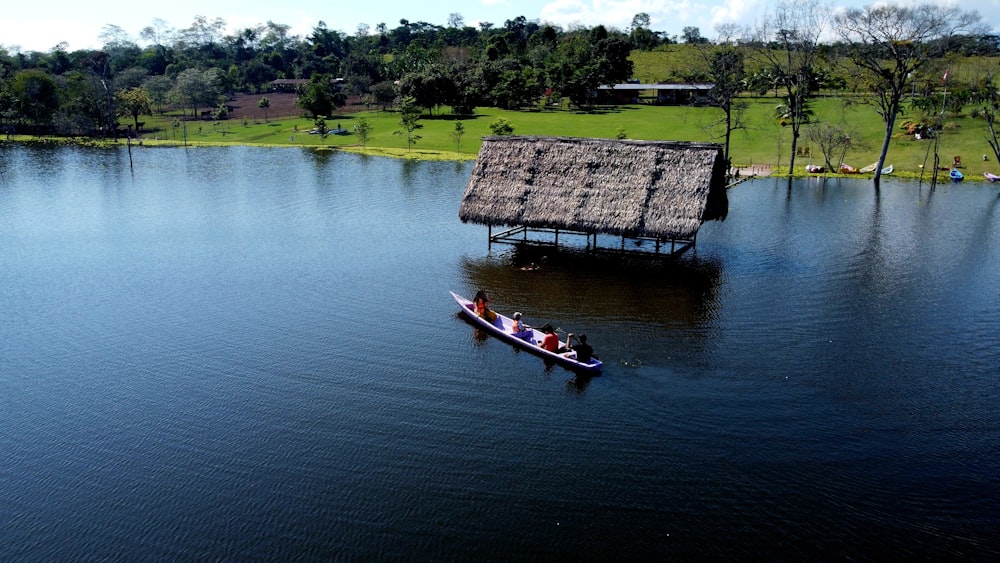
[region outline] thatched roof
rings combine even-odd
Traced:
[[[725,187],[726,167],[720,146],[716,144],[675,142],[503,136],[485,138],[461,204],[459,216],[462,221],[482,224],[550,228],[638,237],[659,237],[665,239],[691,239],[705,220],[724,219],[729,207]]]

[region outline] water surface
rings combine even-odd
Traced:
[[[995,185],[886,182],[878,193],[865,182],[754,180],[731,190],[729,219],[703,226],[695,253],[655,266],[556,254],[542,258],[487,244],[485,227],[461,224],[456,213],[472,164],[411,162],[293,149],[137,149],[132,171],[125,150],[5,147],[0,147],[0,499],[0,560],[217,560],[667,558],[800,560],[821,558],[994,559],[999,555],[1000,389],[996,374],[1000,328],[1000,202]],[[589,336],[607,367],[601,377],[583,379],[479,333],[460,318],[447,290],[468,294],[487,289],[498,309]],[[538,272],[518,268],[528,260],[544,263]]]

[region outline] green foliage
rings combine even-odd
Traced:
[[[176,79],[170,94],[177,102],[192,109],[193,115],[197,116],[197,108],[203,106],[216,107],[222,95],[222,89],[219,69],[212,68],[204,71],[195,68],[191,68],[181,72]]]
[[[121,90],[115,94],[115,98],[119,116],[132,117],[135,127],[135,131],[138,132],[140,128],[138,119],[140,115],[152,115],[151,104],[151,99],[148,92],[144,88],[136,87],[125,90]]]
[[[397,130],[394,134],[405,135],[407,142],[407,151],[411,150],[416,141],[421,137],[414,132],[424,126],[418,123],[422,111],[413,98],[407,97],[402,100],[400,106],[400,119],[399,124],[403,130]]]
[[[461,153],[461,140],[465,133],[465,129],[464,125],[461,121],[457,121],[451,134],[451,138],[452,138],[456,145],[456,152]]]
[[[360,117],[356,126],[356,134],[363,147],[366,147],[369,139],[372,133],[373,127],[368,118],[366,117]]]
[[[58,93],[58,88],[54,79],[46,72],[39,70],[24,70],[15,73],[11,86],[11,92],[17,101],[17,109],[23,115],[29,118],[37,125],[49,123],[59,104]]]
[[[295,103],[313,117],[317,117],[321,115],[331,115],[335,109],[343,106],[346,102],[346,97],[340,89],[334,86],[331,76],[326,74],[317,74],[312,76]]]
[[[344,77],[350,94],[364,96],[367,107],[385,109],[398,102],[399,84],[411,87],[417,104],[462,116],[469,139],[454,138],[453,121],[431,119],[418,127],[419,114],[401,121],[396,112],[361,116],[374,126],[361,142],[364,147],[393,147],[393,135],[407,135],[407,151],[421,138],[421,149],[474,154],[481,136],[493,133],[491,126],[501,117],[528,134],[619,137],[627,130],[630,138],[718,141],[725,134],[719,107],[633,107],[626,110],[600,107],[592,94],[596,85],[638,78],[644,82],[703,80],[732,86],[735,96],[769,92],[784,99],[730,97],[734,110],[745,107],[743,130],[733,133],[731,156],[735,162],[774,162],[777,143],[789,141],[789,131],[776,125],[773,106],[784,101],[789,116],[802,116],[808,107],[786,96],[788,85],[814,99],[815,122],[857,125],[859,139],[879,127],[869,94],[877,82],[846,63],[849,53],[845,45],[824,45],[821,56],[793,81],[761,57],[746,57],[742,79],[722,57],[720,45],[705,44],[699,29],[685,29],[686,44],[674,44],[660,32],[650,30],[648,15],[637,14],[627,32],[598,27],[561,29],[515,17],[502,25],[451,29],[402,19],[397,27],[379,26],[378,32],[347,35],[320,24],[306,37],[290,36],[286,25],[272,23],[224,37],[222,23],[201,17],[174,38],[167,31],[143,30],[147,47],[134,46],[123,31],[109,34],[106,49],[91,51],[10,54],[0,48],[0,119],[23,130],[52,131],[74,134],[111,130],[128,105],[111,94],[142,85],[161,116],[148,121],[169,137],[172,120],[200,108],[216,108],[233,91],[266,92],[274,78],[306,77],[312,82],[303,92],[303,108],[313,117],[334,115],[343,102],[344,89],[329,87],[329,77]],[[905,84],[903,113],[918,118],[908,101],[926,99],[925,114],[937,115],[942,93],[940,78],[945,66],[952,68],[952,85],[947,98],[949,121],[960,126],[943,137],[974,155],[984,143],[987,109],[998,107],[982,97],[996,91],[995,79],[979,80],[984,68],[997,66],[997,37],[972,35],[933,45],[935,56]],[[225,142],[289,143],[292,126],[310,128],[310,121],[283,115],[272,121],[265,106],[265,127],[254,123],[228,133]],[[896,170],[927,146],[903,135],[891,140],[890,155],[903,154]],[[564,99],[595,113],[559,112]],[[328,143],[352,145],[363,135],[330,137]],[[852,145],[845,158],[867,161],[864,150]],[[840,98],[815,98],[840,88]],[[862,102],[847,109],[839,103],[845,99]],[[530,108],[534,111],[514,113],[504,108]],[[199,135],[199,139],[215,139],[213,131]],[[976,119],[966,117],[974,104]],[[945,46],[955,50],[943,56]]]
[[[505,117],[498,117],[490,123],[489,128],[494,136],[512,135],[514,130],[514,126],[512,122]]]
[[[322,138],[320,139],[325,139],[329,133],[329,129],[326,123],[325,116],[316,116],[313,123],[313,128],[316,132]]]
[[[268,110],[270,107],[270,99],[264,95],[257,103],[257,107],[263,110],[265,115],[265,123],[268,122]]]

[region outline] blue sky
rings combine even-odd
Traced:
[[[645,12],[651,16],[651,29],[678,36],[686,25],[698,27],[704,37],[714,38],[717,23],[753,23],[760,15],[774,10],[776,0],[474,0],[463,2],[435,0],[379,0],[366,2],[333,0],[294,0],[287,3],[273,0],[238,0],[232,3],[197,0],[173,0],[166,2],[147,2],[104,0],[98,2],[56,0],[38,4],[22,1],[10,3],[0,11],[0,44],[9,50],[48,51],[61,42],[67,42],[70,50],[99,47],[101,30],[108,24],[117,26],[138,43],[140,31],[157,19],[165,21],[173,29],[184,29],[198,16],[222,19],[230,32],[270,21],[291,26],[292,35],[306,36],[319,21],[324,21],[328,28],[354,34],[362,23],[374,28],[384,22],[390,29],[398,26],[400,18],[445,26],[451,13],[460,14],[468,26],[488,21],[499,27],[507,20],[521,15],[530,20],[567,26],[576,25],[593,26],[599,24],[626,30],[635,14]],[[961,3],[963,9],[978,10],[987,22],[1000,10],[1000,0],[966,0]],[[876,1],[838,0],[836,6],[864,6]],[[898,0],[903,4],[915,4],[918,0]],[[942,4],[950,0],[931,0]]]

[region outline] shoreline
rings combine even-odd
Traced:
[[[192,141],[182,142],[164,139],[139,139],[129,143],[128,139],[107,140],[71,137],[39,137],[15,136],[0,140],[0,143],[16,143],[28,145],[72,145],[111,148],[131,145],[136,148],[202,148],[239,146],[277,148],[303,148],[318,151],[338,151],[361,155],[413,160],[464,162],[477,159],[478,153],[461,153],[424,149],[408,149],[353,145],[331,145],[296,143],[284,143],[280,144],[208,141]],[[869,175],[826,172],[819,174],[798,171],[790,174],[779,165],[765,164],[754,164],[730,167],[731,178],[741,182],[753,178],[780,177],[870,179]],[[890,177],[921,181],[921,173],[897,171],[891,175],[883,175],[883,178]],[[987,178],[980,176],[966,176],[962,182],[991,183]],[[938,172],[938,183],[953,183],[945,170]],[[925,180],[930,181],[929,175]]]

